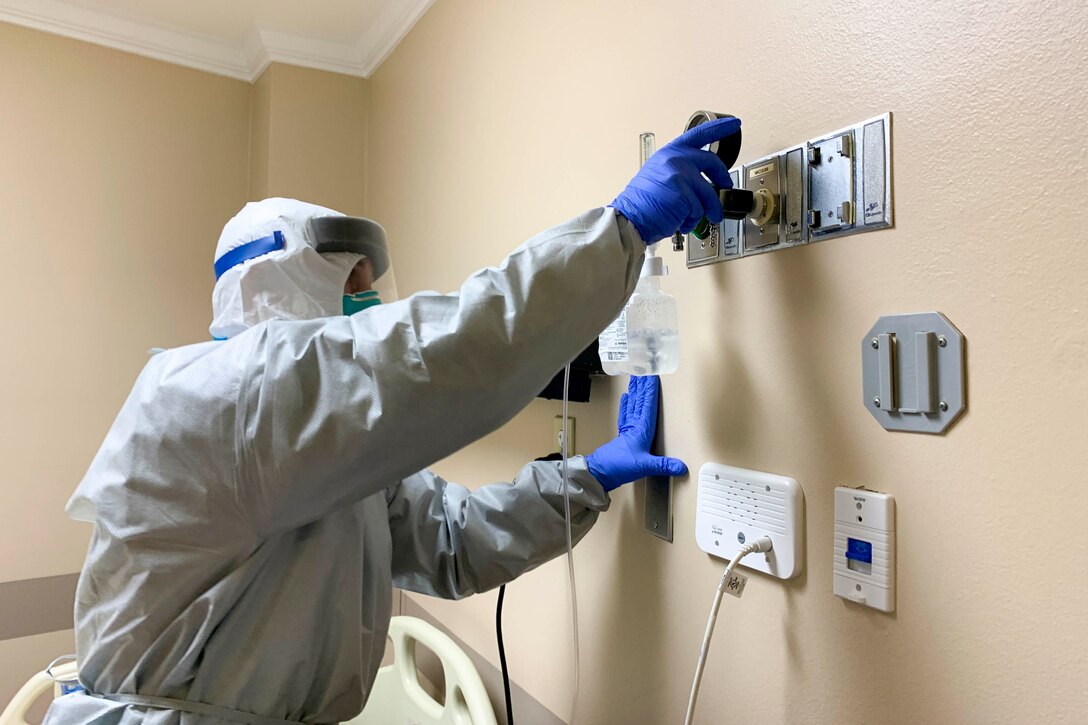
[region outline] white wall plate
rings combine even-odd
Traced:
[[[861,488],[836,487],[835,491],[834,578],[833,588],[835,594],[848,600],[886,612],[893,612],[896,607],[895,499],[890,495]]]
[[[717,557],[731,559],[742,546],[763,535],[769,536],[774,544],[773,550],[765,555],[756,553],[745,556],[740,565],[783,579],[796,577],[803,569],[803,522],[804,496],[799,483],[792,478],[715,463],[705,463],[699,471],[696,523],[696,540],[701,549]]]

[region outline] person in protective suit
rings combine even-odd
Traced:
[[[691,228],[704,216],[720,222],[723,212],[709,181],[728,187],[728,170],[704,145],[737,131],[740,121],[732,119],[701,125],[660,150],[609,207],[594,209],[530,239],[498,265],[475,273],[453,294],[420,293],[391,304],[377,304],[370,286],[389,266],[383,231],[376,223],[294,200],[272,199],[249,204],[225,226],[216,254],[212,341],[160,352],[147,363],[66,510],[72,518],[94,524],[92,539],[76,593],[75,620],[81,691],[53,701],[45,722],[113,724],[326,723],[349,720],[361,711],[383,655],[394,587],[453,599],[496,587],[564,552],[563,478],[556,462],[530,463],[512,481],[469,491],[425,469],[508,421],[618,314],[636,285],[646,244]],[[590,456],[569,461],[569,488],[575,540],[582,538],[609,503],[609,490],[647,475],[686,473],[683,462],[650,455],[658,389],[656,378],[635,379],[621,404],[621,434]]]

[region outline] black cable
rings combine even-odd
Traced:
[[[502,674],[507,718],[507,725],[514,725],[511,696],[509,675],[503,639],[502,628],[502,609],[505,592],[505,585],[501,585],[499,589],[498,599],[496,613],[496,628],[498,648]]]

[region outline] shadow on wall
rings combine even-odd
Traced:
[[[855,481],[866,472],[865,453],[852,446],[852,437],[841,434],[851,421],[842,419],[843,401],[839,399],[843,372],[832,359],[811,352],[827,346],[827,322],[851,318],[845,302],[834,285],[821,283],[836,276],[821,267],[820,249],[817,245],[720,265],[714,269],[714,279],[720,301],[718,308],[730,310],[733,317],[760,316],[767,324],[752,322],[744,327],[775,329],[773,338],[749,334],[743,341],[719,326],[712,346],[721,354],[705,360],[701,376],[715,376],[726,383],[708,388],[709,404],[702,408],[705,429],[719,431],[711,442],[714,460],[763,470],[764,462],[753,458],[752,448],[760,449],[760,440],[774,430],[776,419],[786,415],[809,421],[810,440],[796,442],[810,452],[803,470],[776,470],[772,472],[797,477],[805,492],[805,568],[797,578],[776,584],[784,587],[785,615],[777,624],[789,669],[783,681],[796,683],[806,678],[806,659],[813,661],[815,653],[806,658],[801,633],[801,598],[807,590],[812,557],[824,554],[824,538],[816,536],[819,546],[814,547],[813,511],[822,517],[825,506],[815,503],[829,499],[835,486]],[[777,390],[756,389],[744,353],[755,345],[772,349],[776,376],[760,375],[761,380],[775,380],[781,387]],[[759,299],[730,293],[740,285],[734,283],[744,264],[764,264],[770,284]],[[865,658],[857,658],[858,676],[864,678]],[[769,359],[765,350],[754,357]]]
[[[638,694],[619,708],[620,712],[639,712],[643,723],[674,722],[677,714],[664,711],[670,700],[659,690],[669,681],[665,658],[660,654],[668,651],[670,639],[665,602],[666,593],[661,585],[666,564],[667,545],[644,530],[644,484],[636,484],[637,496],[627,498],[618,535],[613,542],[612,559],[617,562],[601,600],[601,609],[607,616],[597,617],[594,623],[601,627],[592,633],[594,639],[608,646],[592,650],[599,655],[594,660],[583,653],[582,671],[592,673],[594,684],[603,692],[630,692],[632,682],[640,683]],[[621,565],[625,562],[637,562],[637,565]]]

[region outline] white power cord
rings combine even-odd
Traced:
[[[763,536],[740,549],[735,557],[730,561],[723,574],[715,595],[701,647],[684,722],[687,725],[692,725],[699,690],[708,652],[722,598],[726,588],[735,568],[744,557],[751,553],[772,551],[773,543],[769,537]]]

